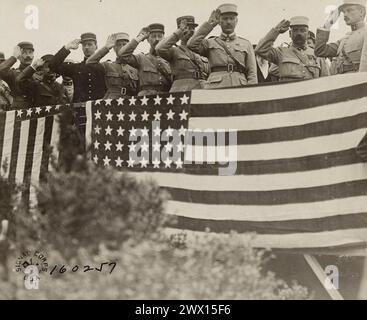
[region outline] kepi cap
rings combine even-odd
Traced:
[[[309,18],[304,16],[295,16],[290,19],[290,24],[291,28],[293,26],[303,25],[308,27],[309,25]]]
[[[72,85],[73,83],[73,79],[70,77],[66,76],[62,76],[64,86],[65,85]]]
[[[5,60],[5,56],[3,52],[0,52],[0,62],[3,62]]]
[[[159,23],[153,23],[148,26],[149,30],[149,32],[159,32],[164,33],[164,25]]]
[[[232,4],[223,4],[218,7],[219,11],[220,9],[221,14],[230,13],[232,13],[238,15],[237,6],[238,5]]]
[[[95,34],[93,33],[87,32],[89,33],[84,33],[80,36],[81,42],[88,41],[93,41],[97,42],[97,38]]]
[[[43,56],[40,58],[46,62],[48,62],[52,60],[54,56],[54,55],[50,54],[47,54]]]
[[[176,23],[177,21],[177,26],[179,27],[182,20],[186,20],[188,25],[192,25],[196,27],[199,25],[195,23],[195,19],[194,16],[186,15],[188,16],[184,16],[177,18]]]
[[[124,32],[119,32],[121,33],[117,33],[116,36],[116,42],[120,40],[123,40],[130,41],[129,36],[130,35]]]
[[[18,42],[18,46],[22,49],[29,49],[34,51],[34,48],[32,43],[30,42],[24,41],[19,43]]]
[[[350,5],[359,5],[363,7],[366,7],[366,0],[344,0],[342,5],[339,6],[339,11],[341,11],[346,7]]]

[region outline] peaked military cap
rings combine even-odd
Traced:
[[[359,5],[363,7],[366,7],[366,0],[344,0],[342,5],[339,6],[339,11],[341,11],[346,7],[350,5]]]
[[[129,41],[130,40],[129,38],[129,34],[128,34],[124,32],[119,32],[121,33],[117,33],[116,36],[116,41],[123,40]]]
[[[226,3],[228,4],[223,4],[218,7],[219,11],[220,9],[221,14],[229,13],[233,13],[237,15],[238,15],[237,7],[238,6],[234,4],[230,4]]]
[[[195,23],[195,18],[193,16],[187,15],[189,16],[184,16],[177,18],[176,23],[177,21],[177,26],[179,27],[182,20],[186,20],[188,25],[192,25],[196,27],[199,25]]]
[[[29,49],[34,51],[34,48],[32,43],[30,42],[22,41],[24,42],[21,42],[17,45],[22,49]]]
[[[93,33],[89,33],[90,32],[86,33],[83,33],[80,38],[81,40],[81,42],[88,41],[96,41],[97,43],[97,38],[95,34]]]
[[[308,27],[309,25],[309,18],[304,16],[295,16],[290,19],[290,24],[291,28],[293,26],[303,25]]]
[[[40,58],[46,62],[48,62],[52,60],[54,56],[54,55],[50,54],[47,54],[43,56]]]
[[[149,28],[149,32],[160,32],[164,33],[164,25],[159,23],[153,23],[155,24],[151,24],[147,27]]]

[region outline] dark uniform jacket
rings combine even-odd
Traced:
[[[6,111],[10,110],[13,100],[10,90],[8,86],[4,81],[0,80],[0,111]]]
[[[28,93],[18,87],[16,83],[16,78],[24,68],[23,65],[16,69],[10,69],[16,63],[17,59],[12,56],[0,64],[0,79],[4,80],[8,85],[11,91],[11,93],[14,99],[11,108],[14,109],[19,109],[26,108],[30,106],[32,101],[28,91]]]
[[[49,64],[50,69],[63,76],[67,76],[73,79],[74,87],[74,93],[73,102],[84,102],[86,101],[102,99],[106,92],[106,88],[104,76],[104,69],[102,65],[98,64],[88,65],[85,57],[84,61],[76,64],[64,63],[64,61],[71,52],[64,47],[59,50]]]
[[[31,97],[32,102],[31,105],[32,107],[45,106],[49,106],[67,103],[71,101],[67,98],[66,90],[63,85],[56,82],[48,83],[44,81],[38,81],[32,80],[32,76],[35,71],[30,65],[22,71],[18,76],[16,80],[18,86]]]

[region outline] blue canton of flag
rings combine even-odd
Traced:
[[[108,99],[95,101],[92,105],[92,128],[91,155],[94,162],[99,165],[107,167],[111,166],[117,168],[128,168],[138,170],[178,170],[183,169],[184,155],[184,139],[188,126],[190,102],[190,93],[178,93],[153,96],[141,97],[121,98],[117,100]]]

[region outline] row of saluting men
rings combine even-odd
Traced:
[[[136,38],[130,40],[128,34],[122,32],[110,35],[104,47],[97,51],[97,36],[92,33],[85,33],[61,48],[55,55],[46,55],[34,61],[34,48],[31,42],[21,42],[15,47],[13,55],[0,63],[0,109],[16,109],[47,105],[94,100],[136,95],[143,96],[171,92],[189,91],[195,89],[235,88],[255,84],[271,77],[281,81],[303,80],[338,74],[363,71],[367,71],[367,51],[365,18],[366,14],[366,0],[346,0],[336,11],[332,13],[323,27],[317,30],[316,38],[309,28],[309,18],[301,16],[282,21],[254,46],[246,39],[236,35],[235,30],[238,20],[237,6],[233,4],[223,4],[213,11],[208,20],[198,27],[193,16],[184,16],[177,19],[177,30],[164,39],[164,25],[156,23],[142,29]],[[342,11],[346,25],[351,26],[351,32],[338,42],[328,44],[331,26],[335,23]],[[71,51],[78,49],[81,43],[85,58],[82,62],[76,63],[66,60]],[[279,35],[288,31],[292,41],[290,45],[278,47],[273,46]],[[137,47],[144,39],[150,43],[150,51],[146,53],[133,54]],[[100,62],[113,47],[117,60]],[[222,31],[219,36],[207,37],[218,24]],[[17,69],[11,69],[18,59],[21,63]],[[62,84],[56,81],[60,74],[63,78]],[[330,67],[325,58],[333,59]]]

